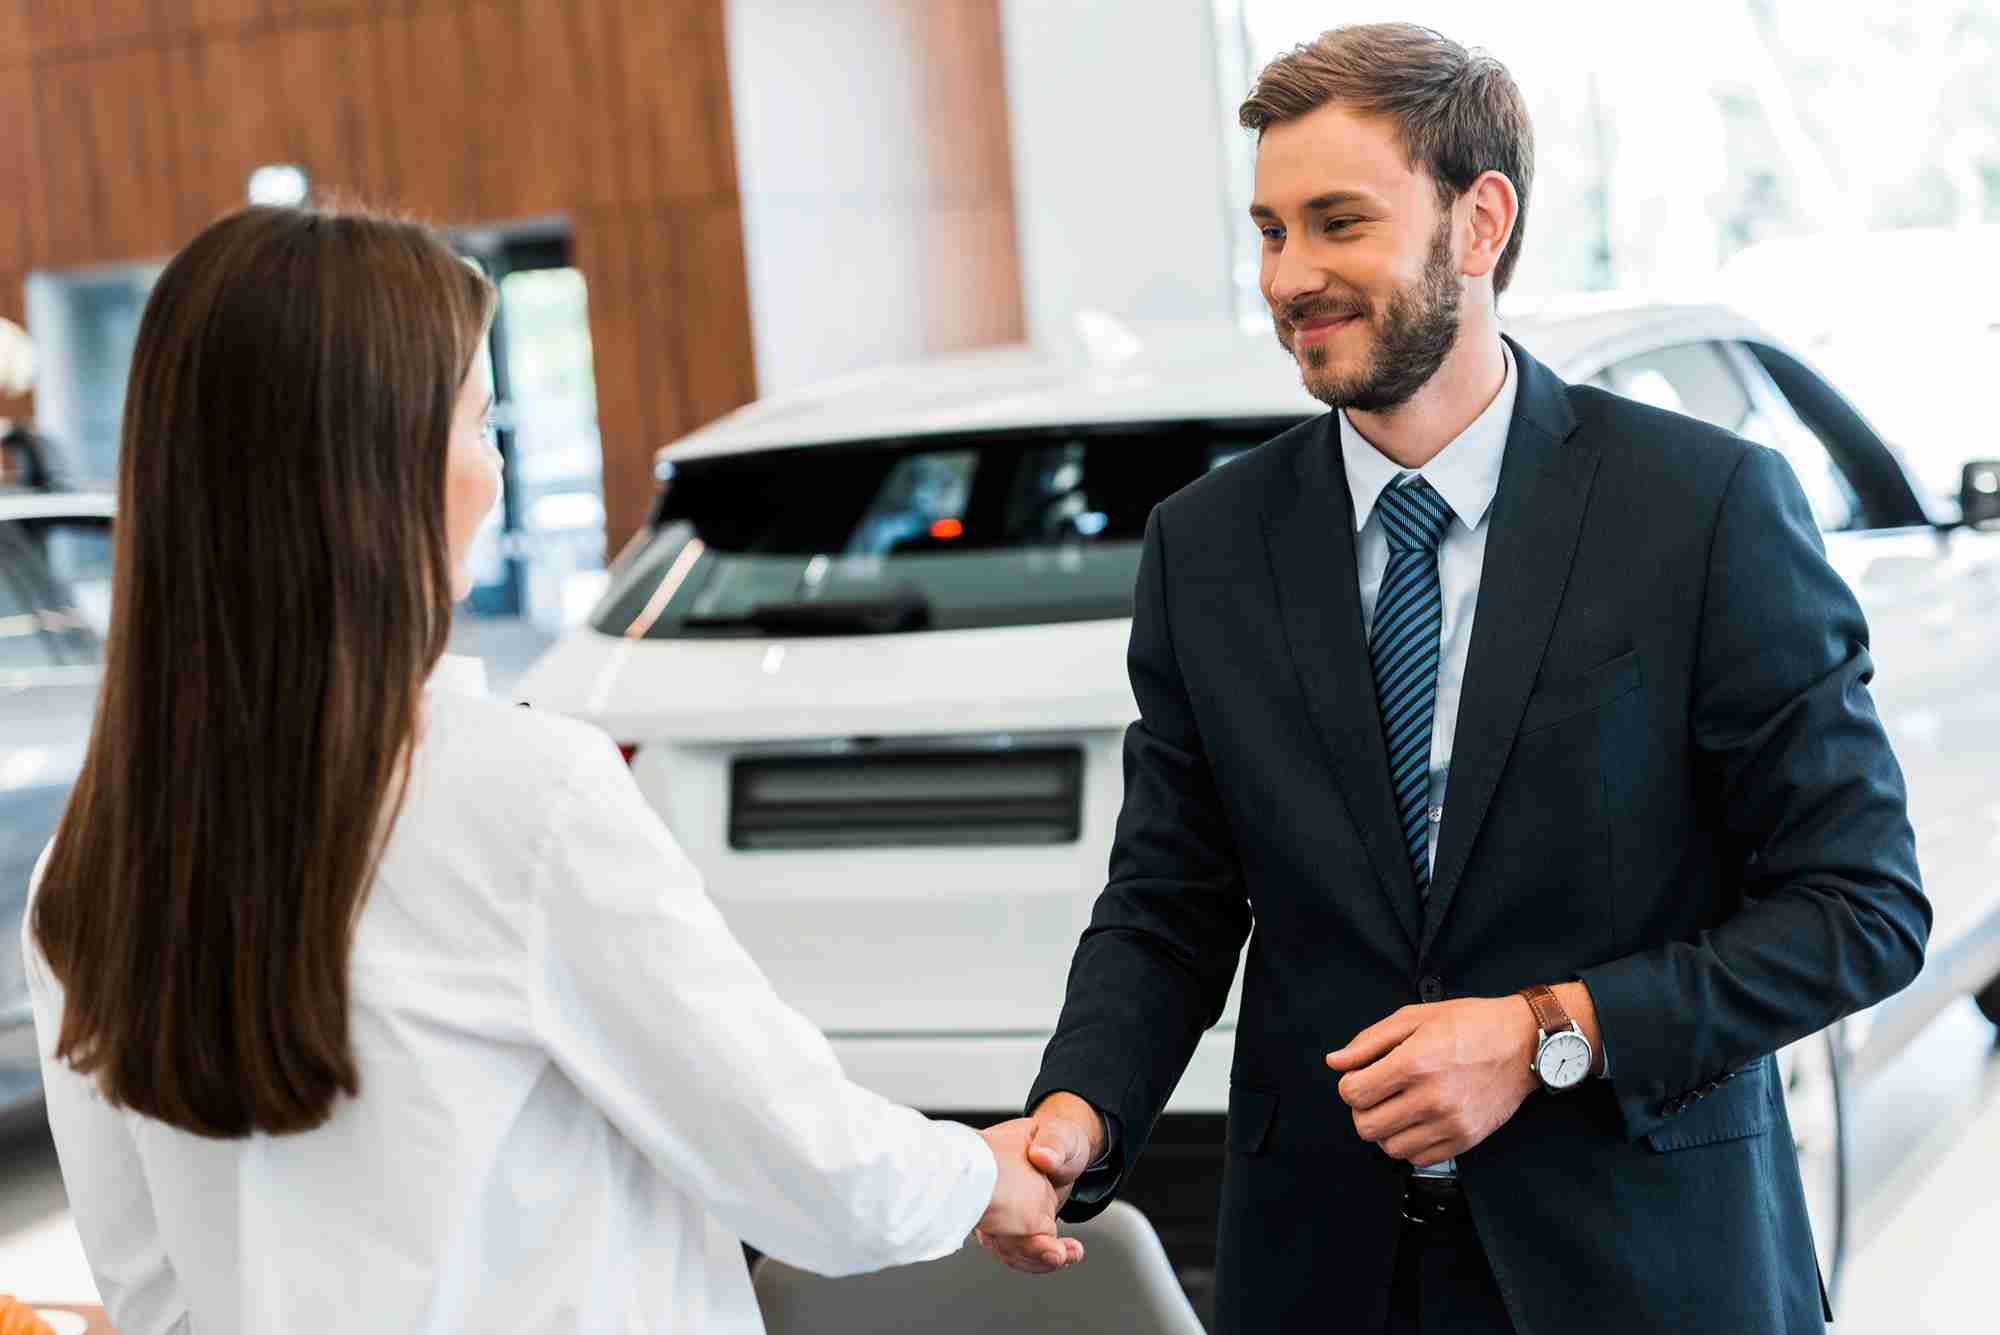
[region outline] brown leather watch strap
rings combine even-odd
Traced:
[[[1546,1035],[1571,1030],[1573,1022],[1552,990],[1547,985],[1538,984],[1520,989],[1519,994],[1527,1000],[1536,1017],[1538,1024]]]

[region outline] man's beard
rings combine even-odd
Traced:
[[[1306,390],[1329,408],[1381,413],[1409,401],[1433,376],[1454,347],[1459,325],[1460,296],[1447,216],[1434,234],[1422,276],[1409,286],[1398,290],[1390,297],[1379,325],[1361,311],[1366,327],[1377,329],[1370,358],[1357,373],[1343,375],[1327,370],[1331,349],[1325,344],[1307,347],[1299,365]],[[1322,299],[1273,316],[1279,343],[1292,352],[1291,324],[1354,308]]]

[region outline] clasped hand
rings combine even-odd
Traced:
[[[1337,1091],[1351,1110],[1358,1135],[1417,1168],[1433,1166],[1477,1146],[1511,1118],[1538,1083],[1530,1067],[1537,1032],[1532,1012],[1520,997],[1463,999],[1404,1007],[1356,1035],[1345,1046],[1325,1056],[1327,1066],[1342,1073]]]
[[[1007,1122],[982,1131],[1000,1166],[993,1201],[974,1232],[980,1244],[1012,1268],[1029,1274],[1044,1274],[1076,1264],[1084,1258],[1084,1248],[1078,1239],[1058,1237],[1056,1213],[1068,1198],[1076,1180],[1091,1162],[1091,1132],[1071,1118],[1048,1112],[1046,1103],[1034,1116]],[[1071,1097],[1057,1094],[1051,1101]]]

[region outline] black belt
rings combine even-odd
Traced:
[[[1427,1229],[1440,1230],[1463,1226],[1468,1219],[1464,1197],[1456,1178],[1412,1174],[1406,1178],[1401,1208],[1403,1217],[1409,1224]]]

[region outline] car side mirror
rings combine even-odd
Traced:
[[[2000,518],[2000,461],[1987,460],[1969,462],[1963,468],[1960,496],[1962,522],[1969,526],[1980,525]]]

